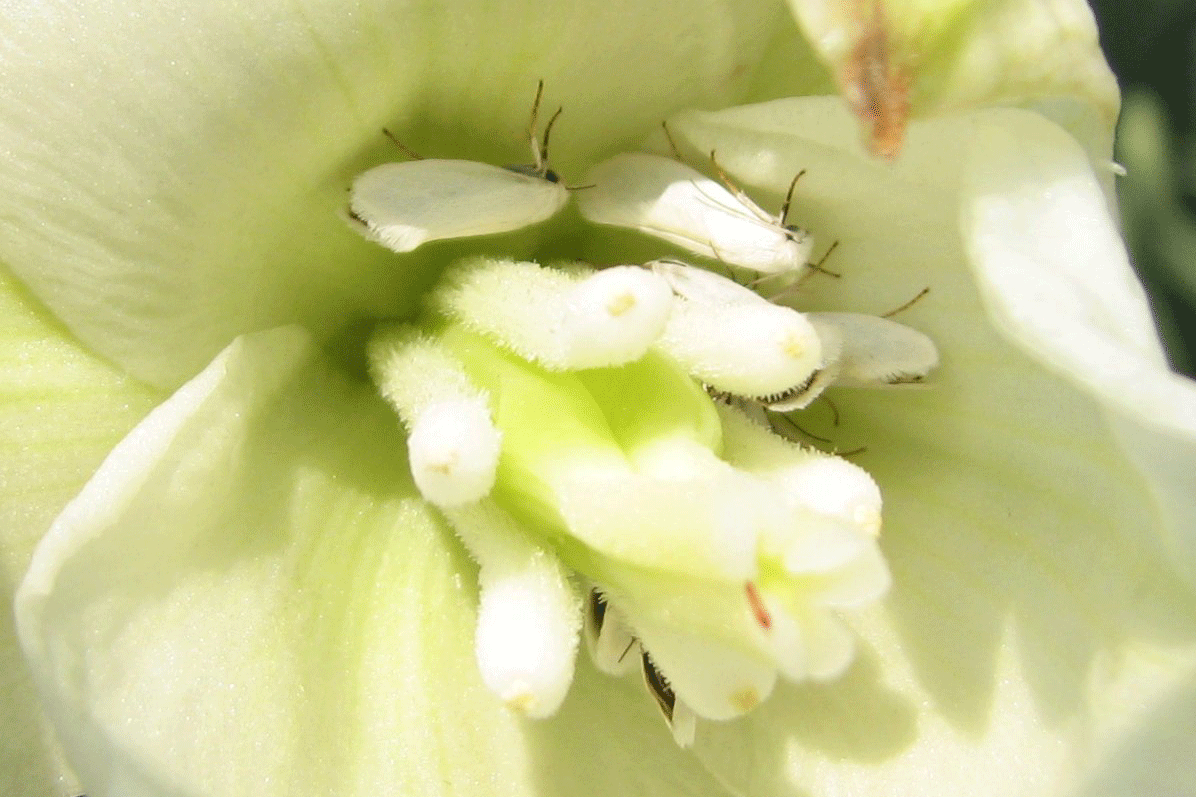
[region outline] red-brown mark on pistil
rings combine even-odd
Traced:
[[[757,623],[765,630],[769,630],[772,625],[772,620],[771,615],[764,603],[756,585],[753,582],[749,581],[745,583],[745,590],[748,602]]]

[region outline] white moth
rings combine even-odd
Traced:
[[[779,215],[769,214],[725,178],[723,184],[672,158],[643,153],[625,153],[602,162],[591,171],[586,181],[594,186],[578,194],[578,206],[583,216],[592,222],[634,229],[667,241],[697,254],[764,274],[785,274],[797,272],[806,266],[814,243],[808,232],[786,221],[797,176],[793,181]]]
[[[810,312],[804,314],[817,332],[822,346],[824,365],[805,382],[783,393],[759,399],[766,409],[781,412],[803,409],[811,403],[829,386],[879,388],[917,383],[922,381],[939,364],[938,348],[928,336],[912,328],[881,316],[851,313]]]
[[[536,134],[536,122],[544,84],[541,80],[533,106],[529,131],[533,164],[501,167],[475,161],[442,159],[421,159],[383,164],[356,177],[351,188],[349,216],[364,236],[398,252],[408,252],[429,241],[484,235],[512,231],[544,221],[561,209],[568,199],[568,190],[547,162],[549,132],[562,111],[557,111],[545,127],[542,142]]]
[[[921,382],[938,363],[939,357],[935,343],[923,333],[884,317],[852,313],[801,313],[814,329],[821,347],[821,365],[788,387],[767,395],[736,395],[772,411],[786,412],[806,407],[831,384],[848,387],[882,387]],[[721,275],[673,260],[658,260],[646,265],[666,279],[677,296],[703,306],[745,305],[752,303],[772,304],[753,291]],[[744,357],[750,357],[755,344],[744,343]],[[735,334],[735,330],[711,330],[710,334]]]

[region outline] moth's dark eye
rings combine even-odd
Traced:
[[[560,183],[560,176],[556,172],[549,168],[542,176],[546,181],[553,183]]]

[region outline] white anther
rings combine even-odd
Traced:
[[[874,544],[872,538],[860,529],[831,518],[810,513],[800,516],[793,533],[785,546],[781,560],[786,571],[794,575],[827,572],[846,565],[860,555],[866,547]]]

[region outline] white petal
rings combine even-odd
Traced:
[[[930,336],[944,357],[932,387],[918,391],[852,391],[836,397],[842,423],[835,433],[868,446],[857,458],[886,495],[883,547],[894,585],[883,606],[852,618],[861,640],[853,667],[815,691],[779,687],[767,703],[732,727],[706,727],[694,748],[715,771],[752,795],[785,795],[800,791],[868,795],[900,785],[919,794],[1040,797],[1076,790],[1084,766],[1127,737],[1190,671],[1195,611],[1191,590],[1176,576],[1189,554],[1159,555],[1151,540],[1187,534],[1195,506],[1166,502],[1168,473],[1176,500],[1193,459],[1179,416],[1196,417],[1181,381],[1165,373],[1138,289],[1132,285],[1091,176],[1079,178],[1072,155],[1021,112],[997,110],[914,123],[902,157],[890,168],[851,156],[854,123],[830,102],[781,101],[714,114],[690,114],[669,124],[673,134],[719,150],[719,161],[738,179],[782,190],[783,174],[799,162],[808,168],[802,191],[818,202],[801,210],[813,228],[841,239],[835,265],[851,282],[810,279],[802,303],[842,311],[885,312],[928,284],[933,291],[901,319]],[[1112,440],[1099,399],[1138,407],[1143,423],[1135,437],[1155,451],[1162,469],[1144,478]],[[960,232],[960,189],[971,170],[969,204],[988,196],[991,226],[973,214],[966,230],[987,230],[1004,255],[974,262],[985,275],[983,295],[974,286]],[[1038,333],[1024,338],[1072,375],[1065,380],[1033,362],[989,325],[981,299],[1005,310],[1010,330],[1053,330],[1055,343]],[[765,774],[744,762],[761,746],[789,751],[780,773]],[[989,272],[1022,275],[1006,283],[1021,299],[1006,303]],[[1009,147],[971,148],[977,134],[990,133]],[[999,154],[990,165],[963,157]],[[1173,757],[1182,770],[1191,754]]]
[[[4,14],[5,76],[0,92],[1,183],[0,257],[86,343],[145,379],[173,387],[195,373],[237,334],[292,321],[333,333],[363,317],[405,317],[438,262],[417,251],[398,268],[393,254],[359,239],[336,217],[355,175],[396,155],[381,131],[386,126],[423,154],[500,164],[526,161],[528,106],[538,80],[545,81],[544,110],[565,107],[551,141],[554,168],[575,178],[598,154],[656,124],[671,109],[686,105],[720,105],[743,92],[759,52],[774,35],[775,2],[713,3],[700,9],[653,0],[617,11],[601,0],[552,7],[530,0],[505,3],[500,14],[482,13],[472,0],[457,0],[418,7],[390,0],[350,8],[323,0],[302,7],[266,2],[249,9],[225,0],[185,9],[118,0],[93,7],[58,3]],[[669,38],[644,47],[644,31],[671,31]]]
[[[549,721],[520,721],[484,688],[473,656],[474,596],[470,561],[434,512],[416,498],[401,457],[402,440],[390,409],[368,390],[337,376],[311,356],[296,333],[283,331],[244,338],[127,437],[41,543],[17,603],[22,637],[45,702],[90,794],[148,797],[176,794],[234,797],[262,795],[374,797],[381,793],[453,796],[628,793],[701,797],[725,794],[692,760],[678,754],[639,688],[624,687],[583,667],[559,713]],[[604,722],[621,728],[621,734],[594,734]]]
[[[961,221],[982,295],[999,328],[1039,360],[1091,391],[1110,407],[1124,447],[1145,474],[1166,515],[1168,531],[1159,541],[1196,580],[1196,491],[1190,490],[1190,462],[1196,458],[1196,384],[1171,372],[1165,362],[1142,290],[1136,281],[1098,185],[1079,146],[1062,131],[1033,114],[1011,115],[1007,126],[986,128],[976,139],[974,165],[967,173]]]
[[[0,607],[0,672],[6,673],[0,688],[0,723],[5,740],[0,746],[0,793],[33,797],[55,797],[83,792],[65,762],[40,708],[29,671],[17,641],[12,612],[12,595],[29,565],[35,546],[60,510],[76,494],[110,449],[162,397],[84,348],[8,275],[0,270],[0,555],[0,576],[4,589]]]

